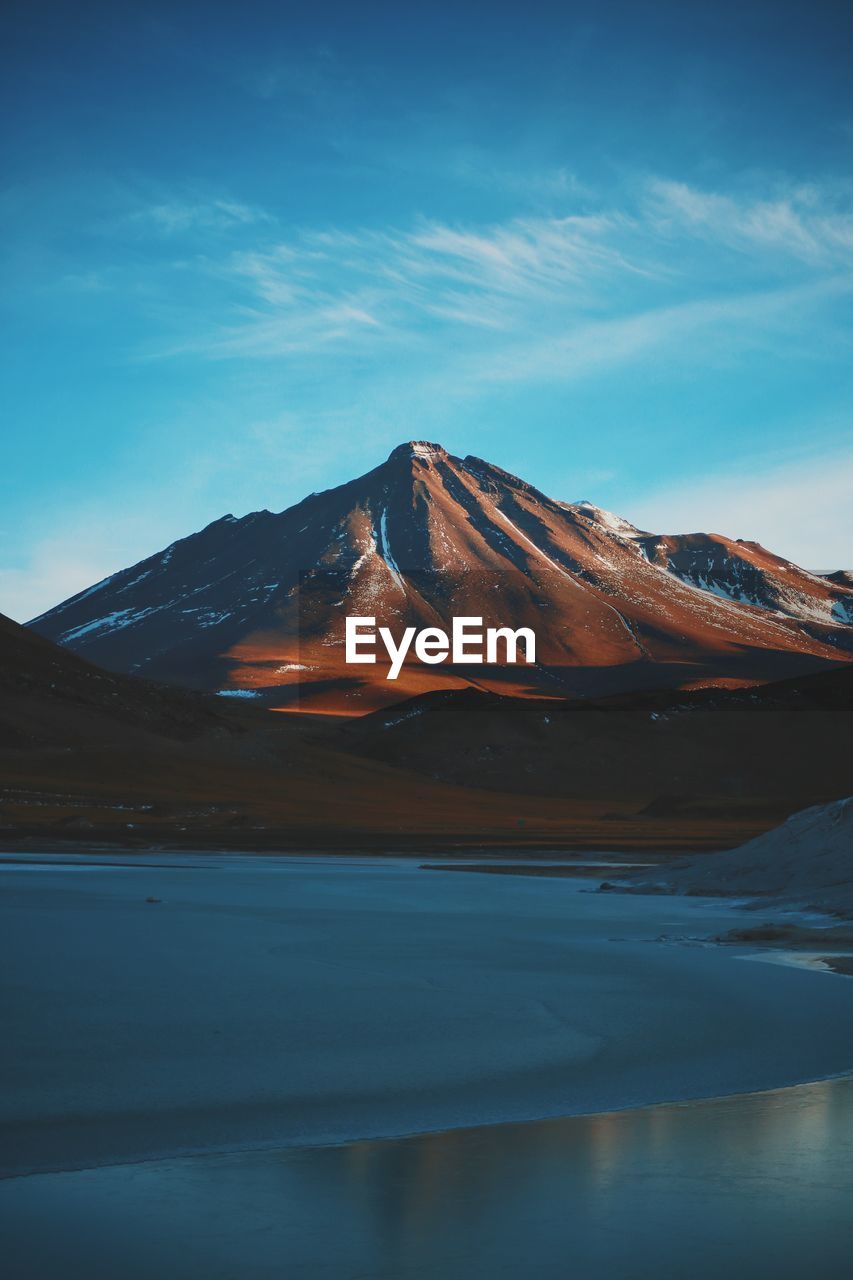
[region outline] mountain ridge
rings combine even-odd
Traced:
[[[659,684],[756,683],[846,660],[853,649],[853,588],[842,573],[820,577],[752,543],[715,534],[664,535],[647,532],[587,501],[572,504],[550,498],[534,485],[473,454],[459,459],[436,442],[405,441],[366,474],[307,498],[279,513],[257,511],[240,518],[228,515],[51,609],[28,624],[36,631],[108,668],[198,688],[258,697],[265,706],[355,715],[432,688],[484,687],[525,696],[586,696]],[[532,626],[538,636],[536,669],[406,665],[398,682],[388,682],[383,666],[353,669],[342,660],[344,614],[375,615],[380,624],[445,627],[452,614],[483,616],[485,625]]]

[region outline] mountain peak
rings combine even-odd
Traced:
[[[90,588],[35,621],[38,632],[112,669],[209,690],[256,696],[271,706],[347,716],[437,688],[457,688],[466,684],[525,697],[599,695],[653,683],[750,683],[848,657],[853,653],[853,590],[849,584],[814,577],[760,550],[711,535],[649,535],[591,503],[566,505],[484,459],[454,456],[437,443],[412,439],[396,446],[387,463],[276,515],[255,513],[235,521],[228,517]],[[476,671],[412,661],[389,683],[379,660],[371,672],[353,671],[345,659],[345,619],[364,615],[398,628],[448,627],[456,616],[481,617],[486,625],[528,626],[537,636],[537,669]]]
[[[389,461],[399,458],[411,458],[415,457],[427,459],[435,457],[445,459],[450,456],[441,444],[420,440],[413,440],[401,444],[392,450],[389,456]]]

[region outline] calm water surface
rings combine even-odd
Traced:
[[[727,1275],[738,1280],[850,1280],[853,1245],[853,1081],[843,1080],[724,1100],[305,1150],[220,1155],[16,1179],[0,1183],[0,1209],[6,1222],[5,1275],[16,1280],[99,1278],[106,1280],[245,1280],[300,1277],[310,1280],[483,1280],[495,1277],[552,1280],[704,1280]]]
[[[838,975],[743,961],[745,952],[699,941],[742,920],[730,903],[590,894],[590,882],[420,871],[415,861],[157,857],[7,865],[0,868],[0,1070],[0,1256],[4,1280],[291,1280],[489,1280],[493,1277],[545,1280],[790,1280],[853,1277],[853,1081],[798,1083],[849,1071],[853,1063],[853,982]]]

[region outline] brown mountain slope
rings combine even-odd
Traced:
[[[358,714],[427,690],[471,686],[527,696],[593,695],[632,689],[754,683],[819,668],[853,652],[853,592],[847,584],[812,575],[756,547],[708,534],[658,539],[586,503],[563,504],[480,458],[456,458],[437,445],[413,441],[396,449],[382,465],[346,485],[314,495],[277,516],[265,511],[237,520],[230,516],[60,605],[31,624],[36,630],[109,668],[209,690],[231,689],[278,708]],[[398,636],[406,625],[449,627],[453,615],[480,616],[488,626],[530,627],[537,635],[537,667],[423,665],[410,660],[396,682],[386,680],[387,662],[357,667],[344,663],[344,620],[347,615],[373,616]]]
[[[80,746],[113,738],[118,731],[131,738],[147,732],[167,738],[189,739],[211,731],[231,731],[233,727],[219,700],[175,688],[156,685],[107,672],[48,641],[0,614],[0,749]]]

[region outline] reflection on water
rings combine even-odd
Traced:
[[[539,1280],[701,1280],[726,1274],[741,1280],[848,1279],[853,1247],[853,1079],[844,1079],[731,1099],[534,1123],[455,1131],[407,1139],[295,1151],[239,1153],[16,1179],[0,1184],[0,1211],[6,1224],[5,1256],[16,1280],[120,1276],[125,1280],[167,1276],[174,1280],[251,1280],[262,1277],[350,1280],[476,1280],[480,1277],[535,1277]]]

